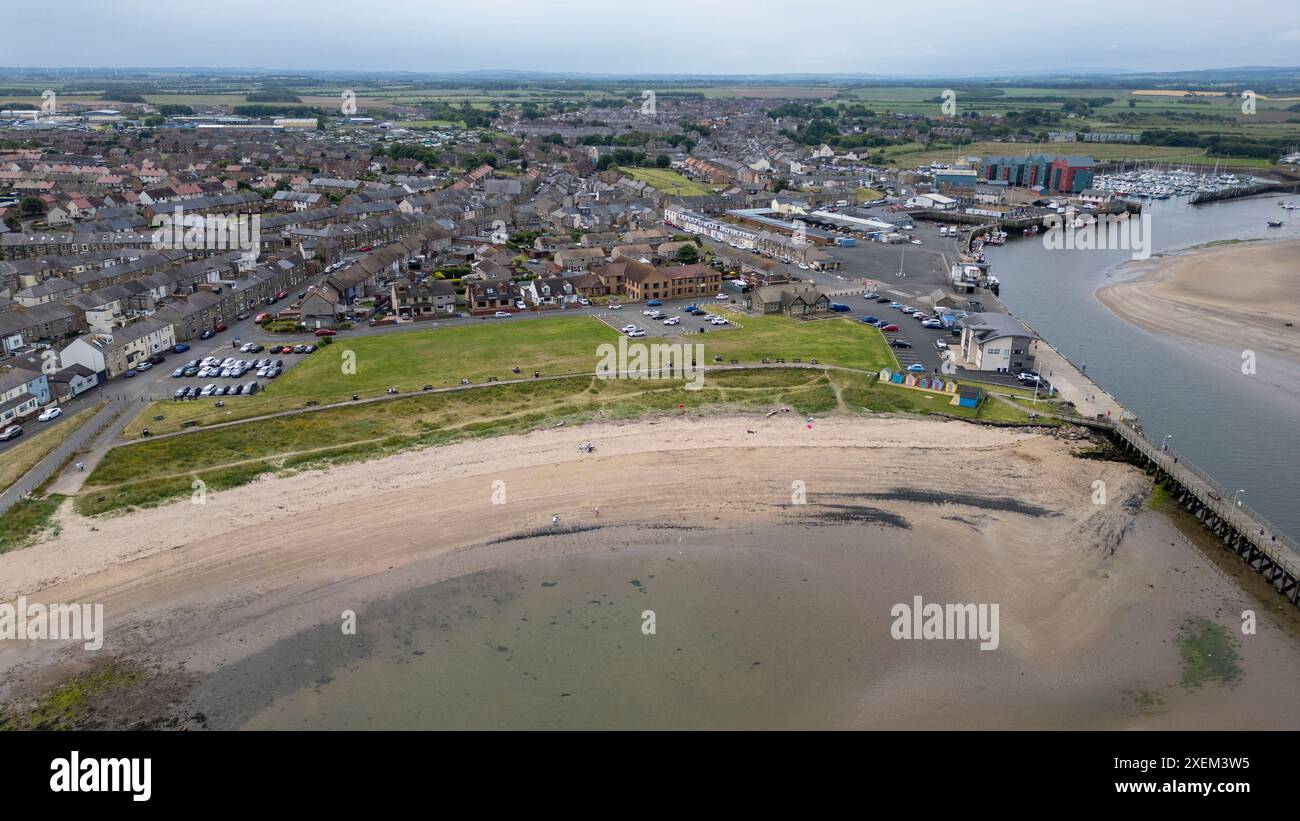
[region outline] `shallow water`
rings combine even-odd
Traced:
[[[1087,374],[1141,419],[1146,434],[1156,442],[1173,433],[1172,446],[1231,492],[1244,488],[1243,499],[1291,537],[1300,539],[1300,428],[1300,384],[1287,393],[1240,373],[1242,344],[1227,338],[1202,347],[1158,336],[1115,317],[1094,295],[1097,288],[1123,278],[1129,251],[1049,251],[1040,239],[1016,239],[989,251],[988,258],[1004,286],[1000,300],[1072,360],[1087,365]],[[1276,239],[1300,237],[1300,214],[1277,207],[1279,199],[1300,204],[1300,197],[1288,196],[1229,201],[1194,207],[1175,199],[1151,205],[1153,247],[1156,253],[1227,239]],[[1267,228],[1267,219],[1280,219],[1287,214],[1283,228]],[[1258,368],[1269,368],[1268,360],[1261,355]]]

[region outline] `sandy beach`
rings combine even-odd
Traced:
[[[183,671],[175,694],[211,727],[760,727],[1300,727],[1293,687],[1300,661],[1291,615],[1253,598],[1160,514],[1144,512],[1149,480],[1127,464],[1075,457],[1089,442],[1036,432],[934,420],[835,417],[807,421],[787,412],[773,417],[679,417],[560,428],[416,451],[368,462],[268,479],[208,497],[96,520],[62,512],[56,538],[0,557],[0,601],[103,602],[108,630],[104,653]],[[1001,645],[991,653],[963,641],[897,641],[890,636],[890,607],[918,595],[937,602],[997,602],[1001,610]],[[1208,619],[1234,631],[1244,608],[1259,608],[1264,628],[1239,642],[1241,678],[1230,686],[1180,687],[1179,630],[1190,619]],[[61,643],[0,645],[1,697],[16,695],[94,662],[95,655]],[[660,620],[657,635],[642,631],[647,608]],[[355,635],[339,629],[345,611],[358,615]],[[584,439],[598,443],[594,454],[576,450]]]
[[[1248,348],[1261,357],[1275,357],[1292,366],[1300,366],[1300,240],[1227,244],[1158,257],[1119,270],[1120,277],[1137,273],[1136,277],[1100,288],[1096,296],[1116,315],[1153,332],[1231,350],[1234,354]],[[1274,374],[1271,382],[1291,381]],[[1261,369],[1261,377],[1270,376]]]

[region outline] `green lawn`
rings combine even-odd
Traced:
[[[693,181],[675,171],[665,169],[637,168],[620,166],[621,172],[638,181],[643,181],[664,193],[685,196],[701,196],[714,193],[718,187],[710,187]]]
[[[210,401],[153,403],[128,425],[123,435],[134,439],[145,426],[156,434],[179,430],[183,421],[207,425],[302,407],[309,399],[324,404],[348,400],[354,392],[363,397],[382,395],[390,385],[409,392],[429,384],[439,387],[455,386],[463,377],[480,384],[490,376],[513,379],[512,368],[517,365],[525,375],[537,370],[546,376],[595,372],[600,344],[617,341],[621,334],[593,317],[561,317],[522,321],[487,319],[475,325],[361,337],[338,336],[255,396],[227,400],[221,410]],[[816,358],[822,363],[874,371],[897,365],[880,331],[844,318],[799,322],[780,316],[752,317],[728,314],[744,327],[665,339],[669,342],[703,343],[707,364],[717,355],[751,365],[767,358]],[[355,355],[355,373],[343,371],[348,351]],[[643,318],[629,307],[626,322],[637,322]]]

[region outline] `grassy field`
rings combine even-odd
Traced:
[[[97,403],[78,412],[54,427],[36,432],[6,452],[0,462],[0,491],[5,490],[39,462],[100,409],[104,403]],[[35,421],[33,425],[41,424]]]
[[[615,420],[647,415],[731,411],[758,412],[784,406],[803,414],[890,412],[938,414],[965,419],[1027,423],[1028,414],[993,400],[976,409],[951,406],[947,397],[875,382],[868,373],[845,371],[754,369],[710,373],[700,390],[686,390],[682,381],[662,380],[601,379],[582,376],[409,397],[365,405],[353,405],[142,442],[112,449],[89,477],[75,504],[79,514],[92,515],[133,507],[146,507],[192,494],[195,479],[214,492],[248,483],[263,475],[369,459],[416,447],[552,427],[561,420],[570,425],[597,418]]]
[[[676,171],[662,169],[619,167],[622,172],[633,179],[647,183],[663,193],[685,196],[701,196],[714,193],[718,187],[711,187],[692,181]]]
[[[34,500],[25,499],[10,507],[0,518],[0,553],[24,547],[38,540],[50,527],[50,521],[66,497],[56,494],[43,499]]]
[[[184,421],[207,425],[302,407],[309,399],[324,404],[349,400],[353,392],[363,397],[382,395],[390,385],[404,391],[418,390],[427,384],[442,387],[456,386],[463,377],[480,384],[490,376],[509,379],[516,364],[525,375],[537,370],[546,376],[594,372],[598,362],[597,347],[602,343],[618,341],[620,333],[596,319],[588,317],[560,317],[518,322],[488,319],[477,325],[354,338],[343,336],[308,357],[256,396],[228,400],[220,410],[210,401],[154,403],[127,426],[124,436],[136,438],[144,426],[156,434],[179,430]],[[896,364],[879,331],[842,318],[803,323],[779,316],[733,317],[744,327],[679,339],[705,345],[706,363],[715,355],[751,364],[767,358],[817,358],[820,362],[873,371]],[[355,373],[344,372],[348,351],[355,356]],[[626,322],[638,322],[642,317],[629,308]]]

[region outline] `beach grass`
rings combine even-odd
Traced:
[[[595,420],[612,421],[662,414],[743,412],[758,413],[784,407],[805,416],[844,412],[897,412],[943,415],[965,420],[1028,423],[1028,414],[1004,403],[987,400],[977,409],[950,405],[950,396],[877,383],[870,373],[844,370],[760,369],[718,371],[707,375],[700,390],[687,389],[686,380],[604,379],[588,376],[488,386],[468,390],[419,395],[363,405],[350,405],[220,427],[167,438],[145,440],[111,450],[89,476],[74,505],[78,513],[89,515],[158,504],[199,492],[218,491],[248,483],[265,474],[374,458],[416,447],[433,446],[476,437],[497,436]]]
[[[5,490],[24,475],[44,458],[99,410],[105,403],[97,403],[83,409],[57,425],[37,432],[19,444],[9,449],[0,463],[0,491]]]
[[[37,541],[52,528],[51,521],[66,497],[57,494],[41,499],[21,499],[0,516],[0,554],[25,547]]]

